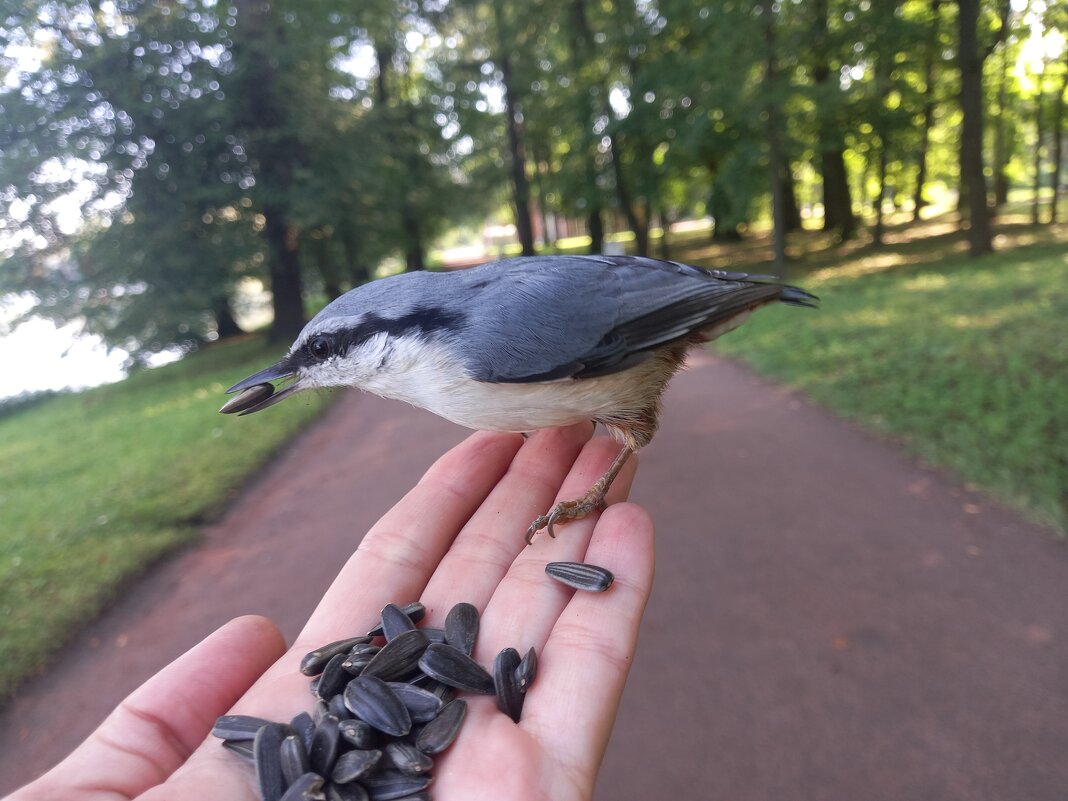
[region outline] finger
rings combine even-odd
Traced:
[[[290,650],[279,660],[235,707],[235,712],[262,716],[271,719],[287,719],[295,713],[294,699],[301,709],[310,707],[312,699],[307,690],[307,679],[298,672],[299,661],[305,653],[330,641],[357,635],[373,627],[384,604],[418,599],[425,584],[460,529],[500,479],[524,440],[518,435],[477,432],[441,457],[427,472],[417,485],[374,525],[333,582]]]
[[[500,649],[511,646],[524,652],[532,646],[540,651],[562,612],[572,597],[572,590],[548,577],[543,570],[548,561],[582,561],[601,513],[594,513],[586,518],[561,525],[555,539],[544,536],[518,555],[495,591],[483,615],[483,635],[479,641],[476,653],[478,658],[490,664]],[[558,500],[580,497],[602,476],[619,452],[619,446],[608,438],[598,438],[590,442],[584,449],[560,490]],[[623,500],[629,492],[638,464],[632,456],[612,486],[608,498],[610,504]]]
[[[592,788],[609,736],[636,647],[639,625],[651,590],[653,574],[653,523],[641,506],[621,504],[607,508],[598,524],[584,560],[604,566],[615,573],[615,584],[605,593],[576,592],[563,611],[539,656],[539,674],[527,695],[521,724],[564,769],[558,773]]]
[[[549,508],[580,451],[592,435],[593,428],[588,422],[563,428],[542,430],[530,436],[516,455],[507,472],[456,538],[424,592],[423,601],[431,607],[430,622],[439,622],[456,602],[465,601],[482,610],[517,555],[526,546],[524,534],[531,521]]]
[[[418,599],[423,588],[460,530],[505,473],[523,441],[518,435],[478,432],[439,459],[412,490],[372,528],[332,585],[297,641],[314,647],[334,636],[350,636],[373,625],[383,605],[392,602],[403,603]]]
[[[283,638],[271,620],[256,615],[233,619],[166,667],[138,688],[62,763],[39,780],[9,798],[14,799],[66,799],[114,797],[131,798],[166,780],[207,736],[216,718],[227,710],[285,650]]]

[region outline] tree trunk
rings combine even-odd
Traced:
[[[521,108],[515,91],[511,66],[511,60],[505,49],[507,45],[501,41],[498,63],[501,70],[503,83],[506,124],[510,155],[513,192],[513,203],[517,232],[523,256],[533,256],[535,252],[529,199],[530,195],[529,183],[526,172],[526,159]],[[500,36],[500,17],[498,12],[498,30]]]
[[[781,277],[785,277],[786,263],[785,245],[786,213],[784,170],[782,147],[779,136],[780,129],[779,108],[771,94],[765,106],[766,116],[766,132],[768,148],[768,171],[772,202],[773,222],[773,271]],[[774,0],[762,0],[762,12],[766,53],[764,85],[768,92],[774,92],[777,81],[777,63],[775,43],[775,21]]]
[[[856,219],[852,211],[851,197],[844,157],[844,147],[841,140],[842,134],[837,109],[817,108],[819,145],[824,213],[823,231],[837,231],[843,240],[852,238],[856,230]],[[814,18],[812,42],[816,60],[813,67],[813,79],[818,87],[827,87],[832,82],[832,75],[827,55],[827,43],[829,28],[828,0],[813,0]],[[823,97],[828,96],[825,88],[820,92]],[[833,80],[838,81],[835,73]]]
[[[590,254],[601,254],[603,250],[605,232],[603,222],[602,211],[600,207],[596,207],[587,215],[587,222],[588,230],[591,241],[589,251]]]
[[[1060,194],[1062,165],[1063,161],[1063,126],[1064,96],[1068,88],[1068,59],[1066,59],[1062,81],[1059,92],[1057,93],[1053,125],[1053,164],[1052,171],[1053,197],[1050,208],[1049,223],[1056,223],[1058,219],[1058,203]]]
[[[626,184],[624,178],[617,136],[611,133],[610,138],[610,146],[616,193],[622,210],[635,237],[637,256],[648,256],[648,214],[644,220],[640,216]]]
[[[883,244],[884,228],[884,222],[883,203],[886,192],[886,182],[888,161],[887,154],[887,145],[885,139],[880,138],[880,145],[877,170],[878,170],[877,182],[878,186],[877,194],[874,202],[875,224],[872,235],[874,245],[880,248]]]
[[[1044,73],[1040,73],[1037,77],[1038,86],[1035,101],[1035,118],[1036,136],[1033,157],[1033,195],[1031,213],[1031,221],[1035,226],[1040,222],[1042,165],[1043,129],[1043,81]]]
[[[299,228],[287,223],[281,210],[274,206],[268,206],[264,208],[265,232],[273,257],[269,257],[272,294],[272,305],[274,316],[269,336],[271,342],[290,342],[299,334],[304,325],[303,290],[298,249],[299,241]]]
[[[991,223],[987,203],[987,189],[984,173],[982,147],[984,126],[982,72],[984,57],[980,51],[978,39],[978,25],[980,0],[959,0],[958,23],[958,62],[960,70],[960,101],[963,114],[960,151],[960,166],[962,182],[968,197],[968,231],[969,251],[972,256],[979,256],[993,251]]]
[[[1009,62],[1007,49],[1003,49],[1002,53],[997,96],[997,104],[998,112],[994,119],[994,157],[993,172],[995,209],[1007,204],[1009,183],[1006,168],[1009,157],[1009,144],[1012,135],[1006,123],[1006,108],[1009,102],[1007,89]]]
[[[216,301],[213,307],[213,313],[216,323],[216,332],[220,340],[241,335],[245,333],[241,328],[234,317],[229,299],[226,297],[220,297]]]
[[[782,172],[782,189],[784,201],[784,224],[786,233],[802,230],[802,219],[796,196],[796,186],[789,160],[786,160]]]
[[[917,158],[917,176],[913,199],[913,222],[919,221],[922,210],[928,203],[924,196],[924,190],[927,178],[928,158],[930,139],[936,105],[935,98],[935,61],[939,46],[938,38],[941,0],[931,0],[930,9],[932,20],[932,37],[925,50],[924,59],[924,84],[921,135]]]

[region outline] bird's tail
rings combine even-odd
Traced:
[[[783,290],[779,298],[780,302],[792,305],[802,306],[812,308],[819,308],[819,300],[818,296],[798,287],[790,285],[783,285]]]

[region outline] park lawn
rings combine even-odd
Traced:
[[[164,554],[196,539],[199,525],[223,509],[238,487],[282,444],[323,409],[329,396],[305,393],[249,421],[217,414],[227,386],[274,361],[280,353],[266,348],[258,337],[239,342],[213,345],[175,364],[139,373],[122,382],[77,394],[63,395],[0,419],[0,699],[12,692],[19,680],[39,669],[49,655],[63,647],[71,630],[94,617],[128,580]]]
[[[758,313],[737,333],[724,337],[714,345],[724,354],[743,359],[764,374],[799,387],[828,408],[875,431],[899,438],[911,451],[1064,533],[1068,528],[1068,235],[1067,230],[1006,225],[1000,238],[1002,251],[975,261],[964,254],[960,237],[946,235],[919,241],[905,236],[882,250],[861,249],[847,256],[826,251],[795,266],[790,278],[822,297],[822,309],[812,313],[781,307]]]

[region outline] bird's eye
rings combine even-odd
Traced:
[[[311,354],[317,360],[322,361],[329,357],[331,352],[330,343],[326,337],[318,336],[310,340],[308,347]]]

